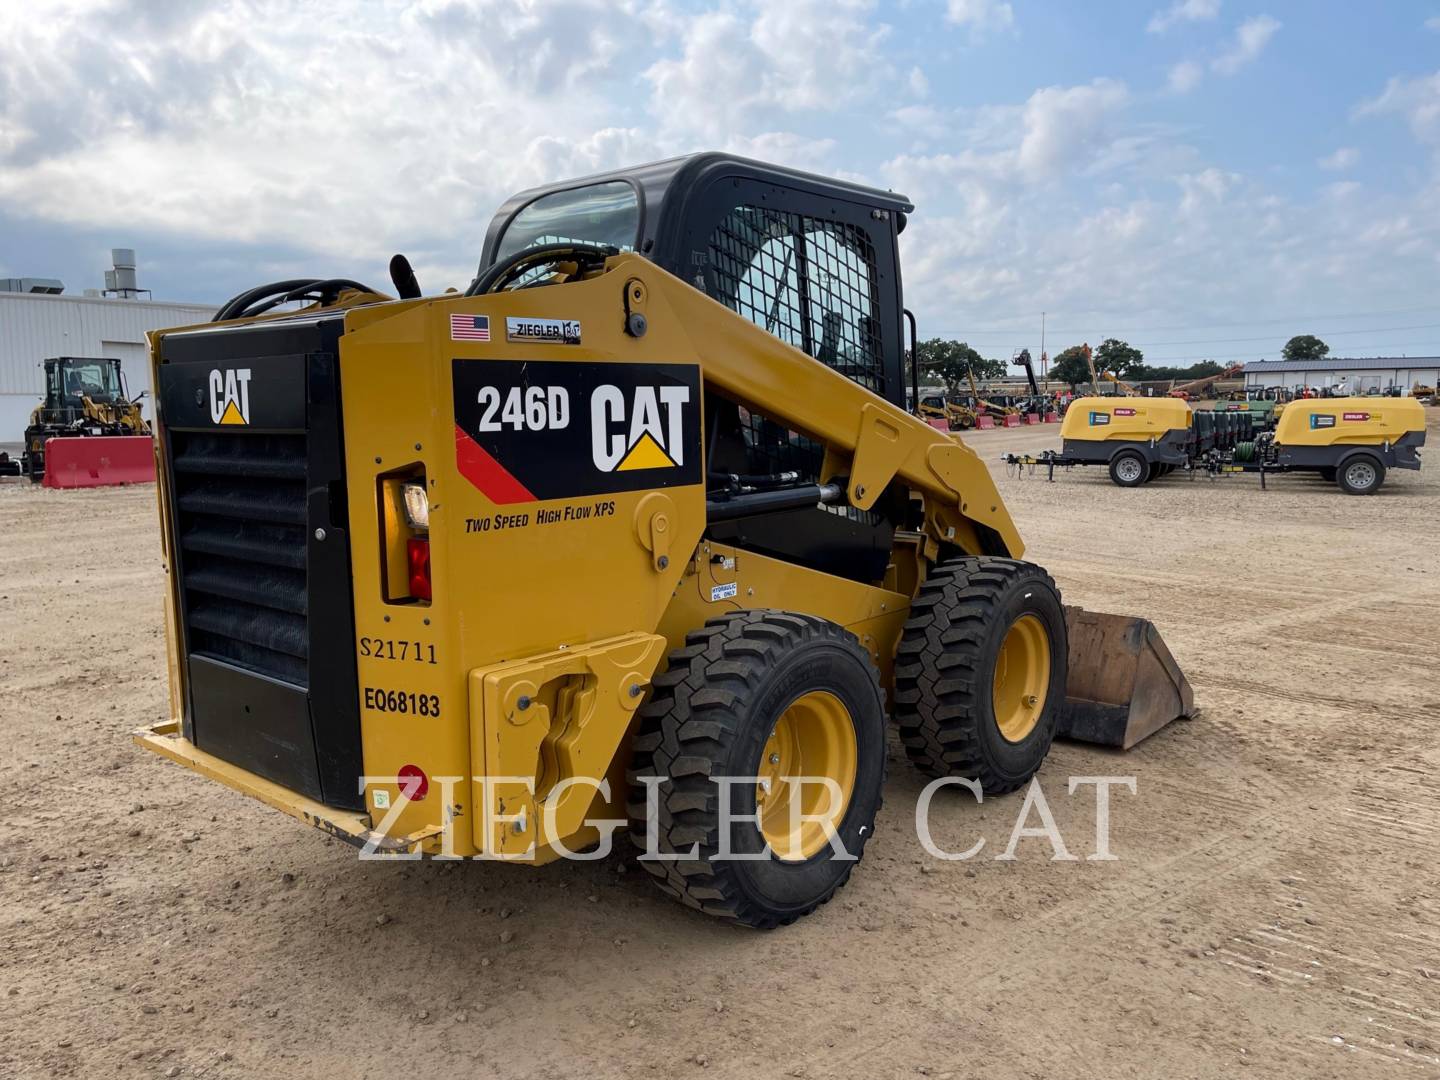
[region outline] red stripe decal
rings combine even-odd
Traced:
[[[456,425],[456,461],[458,471],[489,499],[497,505],[536,501],[536,497],[517,479],[461,428]]]

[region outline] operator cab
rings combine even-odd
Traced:
[[[596,265],[615,252],[636,252],[772,334],[908,412],[909,408],[904,311],[897,238],[914,206],[902,195],[714,152],[680,157],[531,189],[511,197],[491,219],[472,293],[547,284],[550,267],[577,256]],[[908,505],[884,505],[865,511],[839,506],[779,511],[711,525],[708,537],[866,583],[884,576],[896,527],[907,527]],[[708,493],[711,499],[821,480],[823,448],[805,435],[711,391],[706,396]]]
[[[48,394],[56,407],[83,408],[83,397],[88,397],[95,403],[112,403],[121,393],[119,360],[65,357],[45,360]]]
[[[897,238],[914,206],[901,195],[724,154],[701,153],[535,188],[513,196],[497,211],[487,231],[475,291],[491,290],[512,264],[527,274],[510,281],[510,288],[540,283],[538,262],[526,270],[527,252],[563,251],[566,245],[639,253],[757,325],[896,405],[907,409],[903,302]],[[783,512],[712,526],[710,536],[858,580],[874,580],[883,574],[895,527],[902,525],[906,508],[883,506],[871,511],[820,508]],[[706,399],[707,463],[712,497],[776,484],[818,481],[824,452],[813,440],[712,392]]]
[[[514,196],[498,209],[486,233],[480,273],[529,249],[566,242],[639,253],[776,336],[853,379],[901,408],[906,408],[902,297],[897,239],[913,206],[905,196],[711,151],[529,189]]]

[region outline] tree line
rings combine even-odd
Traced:
[[[979,380],[1003,377],[1009,373],[1009,362],[983,357],[965,342],[935,338],[917,343],[917,353],[922,371],[945,382],[948,391],[957,391],[968,382],[970,372]],[[1109,372],[1126,381],[1192,380],[1222,373],[1224,366],[1211,360],[1204,360],[1184,367],[1146,364],[1142,350],[1118,338],[1104,339],[1092,352],[1096,373]],[[1049,379],[1075,386],[1090,382],[1090,370],[1085,358],[1083,345],[1072,345],[1055,356],[1048,366]],[[1319,360],[1329,353],[1329,346],[1315,335],[1305,334],[1292,337],[1281,350],[1285,360]]]
[[[1009,364],[1000,360],[984,358],[965,342],[934,338],[918,342],[916,348],[920,367],[923,372],[944,381],[948,393],[956,392],[968,383],[970,372],[978,380],[1005,377]]]

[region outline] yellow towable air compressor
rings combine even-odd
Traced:
[[[1424,409],[1415,398],[1350,397],[1303,399],[1288,403],[1273,432],[1262,434],[1252,446],[1236,446],[1235,460],[1263,471],[1313,471],[1334,482],[1349,495],[1369,495],[1379,490],[1389,469],[1420,469],[1420,450],[1426,439]]]
[[[1136,487],[1187,464],[1191,451],[1192,411],[1185,400],[1167,397],[1087,397],[1075,399],[1068,405],[1061,428],[1062,456],[1072,463],[1106,465],[1112,480],[1121,487]]]

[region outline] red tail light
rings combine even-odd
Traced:
[[[406,540],[406,546],[409,592],[412,597],[428,601],[432,599],[429,543],[427,538],[413,537]]]
[[[428,778],[424,771],[414,764],[406,764],[397,771],[398,786],[409,801],[418,801],[424,799],[428,791]]]

